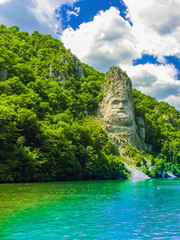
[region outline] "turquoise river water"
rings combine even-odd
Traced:
[[[180,239],[180,179],[150,179],[146,180],[89,181],[79,182],[36,183],[20,184],[0,184],[0,239],[13,240],[30,239],[37,240],[55,240],[68,239],[72,240],[87,239],[174,239]]]

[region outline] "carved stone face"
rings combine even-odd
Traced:
[[[131,101],[126,97],[114,96],[108,99],[103,99],[105,100],[103,105],[104,119],[106,123],[117,126],[127,126],[132,124],[134,119],[133,112],[133,107]]]
[[[141,151],[146,148],[145,143],[139,137],[138,129],[135,120],[134,107],[133,102],[132,89],[132,85],[130,80],[124,72],[119,68],[115,67],[111,67],[109,71],[105,76],[105,80],[106,80],[102,86],[103,96],[101,104],[98,112],[103,121],[105,122],[104,127],[113,143],[119,148],[121,152],[125,151],[125,147],[127,144],[131,144],[135,147]],[[142,136],[145,138],[145,135]]]

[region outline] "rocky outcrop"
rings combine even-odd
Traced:
[[[149,146],[145,144],[145,124],[143,118],[139,117],[135,118],[134,106],[133,102],[132,89],[132,85],[130,80],[126,74],[119,68],[115,67],[111,67],[109,72],[106,73],[105,77],[106,81],[103,87],[103,98],[99,110],[99,114],[105,124],[104,123],[104,127],[109,137],[116,147],[118,152],[121,154],[125,153],[128,146],[133,145],[137,149],[141,151],[144,150],[148,150]],[[124,163],[126,168],[131,171],[131,179],[148,179],[149,177],[145,174],[130,164]]]
[[[114,142],[121,152],[123,152],[127,144],[132,144],[136,148],[141,151],[143,150],[147,150],[147,146],[144,141],[145,139],[145,126],[144,122],[142,118],[138,118],[137,120],[139,124],[137,125],[135,119],[132,91],[132,85],[130,80],[126,74],[119,68],[115,67],[111,67],[109,72],[107,72],[105,77],[106,81],[103,87],[103,97],[100,108],[99,113],[105,123],[105,129],[113,142]]]
[[[145,126],[144,119],[143,118],[139,116],[140,117],[136,117],[136,120],[139,132],[140,136],[144,141],[145,139]]]
[[[168,178],[177,178],[174,174],[167,172],[165,177]]]
[[[61,62],[60,66],[62,66],[57,70],[55,71],[53,68],[53,63],[50,64],[49,69],[49,73],[53,76],[54,80],[59,81],[62,83],[62,88],[66,79],[69,79],[69,76],[67,72],[66,65],[68,62],[68,61],[64,55],[61,55]],[[70,58],[70,60],[76,71],[77,77],[80,78],[83,76],[85,76],[85,73],[82,66],[74,56],[73,56],[70,51],[68,55]]]
[[[138,169],[131,165],[129,165],[125,162],[123,162],[126,168],[131,172],[131,177],[130,175],[129,179],[150,179],[150,177],[149,177],[144,173],[138,170]]]
[[[77,71],[78,77],[81,78],[82,76],[86,76],[85,75],[82,65],[80,65],[77,59],[72,55],[72,62],[74,66]]]
[[[64,63],[68,63],[68,62],[64,55],[61,55],[61,59],[63,62]]]
[[[8,70],[5,68],[1,69],[0,70],[0,79],[6,81],[8,78]]]
[[[159,172],[159,173],[158,177],[161,178],[177,178],[175,175],[169,172],[164,172],[166,173]]]
[[[55,81],[58,81],[62,83],[62,88],[64,83],[68,78],[69,80],[69,76],[66,72],[66,71],[65,67],[61,67],[63,68],[58,71],[55,71],[52,66],[52,64],[50,64],[49,68],[49,72],[53,77]]]

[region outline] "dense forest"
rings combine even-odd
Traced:
[[[125,178],[129,176],[129,172],[125,168],[115,148],[105,132],[100,125],[96,113],[102,94],[101,86],[104,81],[104,74],[80,62],[70,51],[65,49],[62,43],[58,40],[35,31],[30,35],[26,32],[20,32],[16,25],[7,29],[4,25],[0,25],[0,143],[0,182],[50,181],[71,180],[108,179]],[[180,113],[173,107],[163,102],[159,103],[154,99],[141,93],[134,89],[133,93],[136,115],[144,118],[146,125],[146,142],[153,146],[152,153],[141,153],[133,149],[129,150],[128,157],[136,158],[138,166],[143,168],[146,173],[154,177],[158,176],[159,172],[168,171],[180,176]],[[150,171],[144,162],[148,156],[154,167]]]
[[[146,137],[145,142],[153,146],[152,147],[151,155],[148,155],[148,157],[151,161],[153,165],[153,169],[149,172],[148,168],[144,169],[147,174],[152,177],[156,177],[161,176],[161,173],[165,173],[168,171],[176,175],[176,176],[180,176],[180,112],[176,110],[173,106],[171,106],[167,103],[163,102],[159,102],[153,98],[144,94],[143,94],[135,89],[133,89],[133,96],[135,108],[135,112],[136,116],[141,116],[145,121]]]
[[[18,26],[7,28],[1,24],[0,29],[0,50],[1,54],[0,59],[0,168],[0,182],[42,181],[72,180],[89,179],[104,179],[123,178],[127,176],[128,172],[122,164],[104,130],[100,127],[95,119],[91,116],[97,108],[98,103],[102,96],[101,90],[101,85],[104,80],[104,75],[96,71],[92,68],[80,62],[70,51],[65,49],[60,41],[54,39],[49,35],[43,35],[36,31],[30,35],[26,32],[19,32]]]

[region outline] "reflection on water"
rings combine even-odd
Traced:
[[[48,183],[16,184],[0,184],[0,239],[15,239],[19,240],[24,239],[112,239],[180,239],[180,179],[148,179],[150,180],[130,181],[132,180],[108,181],[70,182]]]

